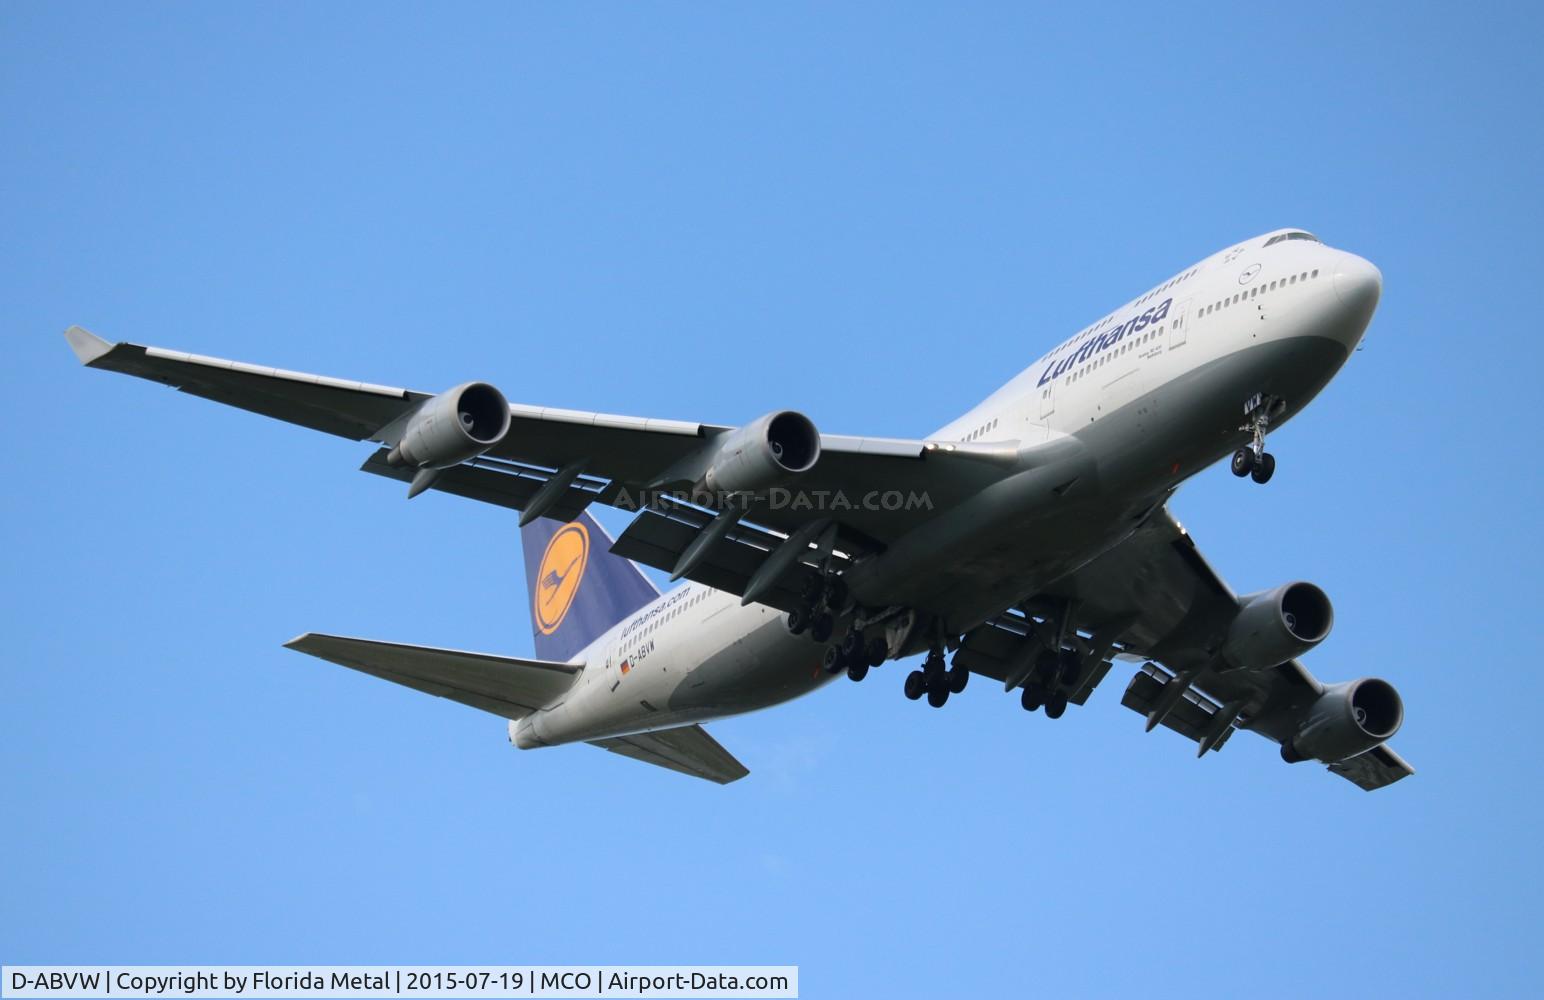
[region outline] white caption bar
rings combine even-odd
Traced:
[[[127,998],[258,998],[299,997],[392,1000],[399,998],[603,998],[797,998],[798,966],[120,966],[4,966],[2,995],[6,998],[122,997]]]

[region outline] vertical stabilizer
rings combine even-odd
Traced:
[[[631,561],[611,554],[612,537],[587,512],[568,523],[541,517],[520,529],[533,628],[535,656],[543,660],[568,661],[617,622],[658,596],[658,590]]]

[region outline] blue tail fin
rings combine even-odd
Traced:
[[[632,562],[610,553],[611,537],[589,514],[583,513],[575,520],[567,523],[540,517],[520,530],[532,616],[535,657],[544,660],[566,662],[618,621],[655,598],[659,591]]]

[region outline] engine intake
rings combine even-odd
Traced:
[[[1282,749],[1282,757],[1290,763],[1313,758],[1326,763],[1335,763],[1364,753],[1395,735],[1403,722],[1402,700],[1394,687],[1381,679],[1366,678],[1329,686],[1309,709],[1297,733]]]
[[[820,457],[820,434],[808,417],[795,411],[780,411],[769,414],[723,435],[707,464],[701,483],[709,490],[731,492],[758,492],[810,470]]]
[[[1306,582],[1296,582],[1244,598],[1243,605],[1229,628],[1222,652],[1225,658],[1235,666],[1257,668],[1278,665],[1301,655],[1320,643],[1330,632],[1334,621],[1333,607],[1327,595],[1318,587]]]
[[[502,440],[512,424],[509,403],[499,390],[486,383],[469,382],[446,391],[424,402],[409,420],[398,442],[387,455],[387,462],[393,465],[407,465],[422,469],[444,469],[483,454]]]

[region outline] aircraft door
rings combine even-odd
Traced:
[[[1039,413],[1042,421],[1046,420],[1054,411],[1054,392],[1057,379],[1052,379],[1041,387],[1040,406]]]
[[[1170,349],[1183,345],[1186,341],[1189,299],[1177,304],[1170,317],[1169,326],[1169,341],[1168,345]]]

